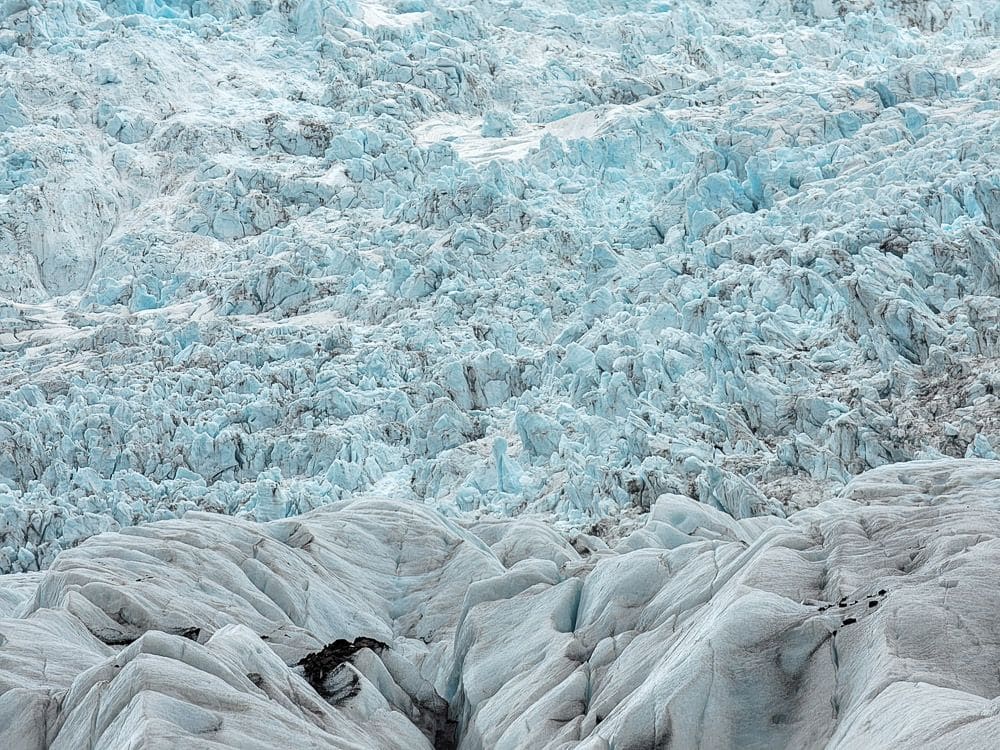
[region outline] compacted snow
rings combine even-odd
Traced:
[[[1000,744],[996,560],[1000,492],[1000,2],[969,0],[0,0],[0,574],[0,721],[9,747],[464,747],[469,748],[994,747]]]

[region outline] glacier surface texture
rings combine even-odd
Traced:
[[[0,0],[0,614],[0,745],[22,748],[483,748],[992,748],[1000,746],[1000,88],[1000,2],[974,0]]]

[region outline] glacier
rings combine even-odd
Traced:
[[[991,747],[997,744],[992,555],[1000,460],[1000,3],[968,0],[0,0],[0,575],[0,732],[26,747],[225,746],[415,747]]]
[[[881,467],[855,478],[835,497],[783,519],[773,515],[739,519],[692,498],[666,493],[658,497],[644,523],[613,546],[585,533],[563,534],[535,517],[452,520],[420,504],[371,495],[340,501],[293,518],[260,523],[207,512],[97,536],[60,555],[46,572],[17,575],[0,617],[0,725],[18,748],[228,747],[431,748],[776,748],[994,747],[1000,739],[996,565],[1000,564],[1000,463],[981,459],[938,459]]]
[[[541,3],[91,2],[80,1],[4,5],[0,210],[3,382],[0,416],[4,571],[38,570],[89,535],[201,509],[270,521],[383,485],[445,513],[542,511],[570,528],[645,511],[663,491],[689,495],[734,515],[783,514],[814,504],[866,469],[919,457],[997,458],[998,227],[997,8],[994,3],[839,3],[833,19],[824,3],[746,5],[597,3],[576,11]],[[498,480],[494,445],[500,439],[510,479]]]

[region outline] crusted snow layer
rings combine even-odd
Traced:
[[[992,1],[857,0],[686,2],[519,0],[9,0],[0,9],[0,570],[36,570],[87,536],[200,508],[265,521],[376,488],[451,513],[541,511],[575,527],[644,509],[663,491],[689,495],[740,518],[805,507],[867,468],[921,456],[995,457],[1000,437],[997,354],[1000,326],[1000,126],[998,97],[1000,5]]]
[[[63,553],[48,572],[0,578],[21,582],[22,602],[0,625],[0,732],[14,748],[270,748],[279,747],[396,748],[726,748],[988,748],[1000,744],[1000,622],[995,616],[1000,603],[1000,463],[945,459],[882,467],[853,480],[840,496],[783,518],[736,519],[691,498],[666,493],[656,501],[643,526],[612,549],[588,535],[563,536],[530,517],[460,525],[414,503],[368,498],[330,505],[293,519],[261,523],[204,513],[101,535]]]

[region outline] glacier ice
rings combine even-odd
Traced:
[[[449,3],[62,0],[4,5],[0,89],[0,341],[5,351],[0,399],[0,500],[5,512],[0,570],[35,570],[91,534],[202,509],[268,521],[385,485],[445,513],[543,511],[567,529],[645,509],[663,491],[689,495],[736,515],[783,514],[815,503],[865,469],[914,458],[997,456],[998,235],[997,8],[993,3],[820,2],[587,4],[586,9],[534,2]],[[499,481],[493,448],[500,439],[511,474]]]
[[[685,495],[662,494],[642,524],[612,547],[590,545],[583,534],[557,531],[540,516],[456,522],[416,503],[367,495],[268,524],[195,511],[184,518],[100,535],[61,555],[46,572],[7,576],[21,583],[0,624],[0,726],[23,747],[276,747],[295,741],[322,747],[389,748],[830,747],[991,747],[1000,739],[995,569],[1000,562],[1000,463],[981,459],[938,459],[886,466],[855,477],[836,497],[790,515],[739,519]]]
[[[124,747],[133,735],[149,746],[277,747],[289,738],[332,747],[557,747],[994,746],[997,742],[992,569],[1000,444],[1000,4],[986,0],[614,0],[0,0],[0,574],[0,726],[25,747]]]

